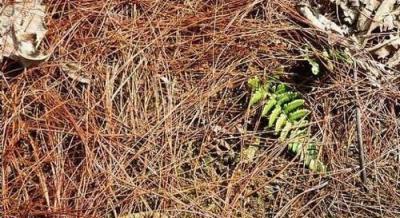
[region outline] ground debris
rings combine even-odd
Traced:
[[[310,3],[303,3],[299,4],[299,11],[306,18],[316,27],[322,30],[332,32],[342,35],[350,36],[349,39],[353,40],[354,47],[362,51],[367,50],[378,60],[385,64],[390,68],[394,68],[400,64],[398,52],[398,32],[400,23],[399,18],[400,6],[398,1],[394,0],[385,0],[380,2],[375,0],[355,0],[351,1],[345,0],[330,0],[336,7],[325,13],[334,14],[331,18],[319,13],[315,6]],[[313,11],[313,16],[310,16],[310,11]],[[340,27],[337,23],[343,24]],[[383,35],[388,37],[382,37]]]
[[[0,19],[0,45],[2,52],[0,59],[6,57],[21,62],[26,67],[39,62],[43,61],[48,58],[48,55],[43,55],[38,50],[41,42],[45,36],[47,30],[44,23],[45,11],[45,6],[41,4],[41,0],[35,0],[25,1],[19,0],[8,4],[1,4]]]

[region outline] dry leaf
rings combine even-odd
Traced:
[[[384,18],[383,23],[381,26],[381,31],[386,31],[393,30],[395,26],[394,22],[395,18],[393,15],[389,15]]]
[[[397,50],[395,54],[388,60],[387,64],[389,68],[392,68],[400,64],[400,50]]]
[[[396,2],[396,0],[384,0],[380,5],[376,12],[373,20],[367,32],[367,35],[371,34],[373,30],[377,29],[376,28],[381,26],[387,16],[390,16],[390,14],[392,11]]]
[[[362,8],[361,12],[357,21],[357,28],[359,31],[363,31],[367,30],[371,23],[372,17],[373,12],[379,7],[380,3],[379,1],[375,0],[367,0],[363,3],[367,5],[366,6]]]
[[[360,0],[349,0],[350,6],[353,7],[358,7],[362,4],[360,4]]]
[[[258,151],[258,147],[251,145],[249,147],[243,150],[241,155],[242,157],[243,162],[246,163],[250,163],[255,159],[257,151]]]
[[[378,59],[383,59],[389,56],[390,54],[389,48],[388,50],[387,47],[382,47],[380,48],[373,53],[377,56]]]
[[[65,63],[67,64],[63,64],[61,68],[65,72],[68,77],[81,83],[88,84],[90,83],[90,79],[84,77],[80,75],[81,70],[82,72],[82,68],[80,65],[72,63]]]
[[[356,11],[351,8],[347,6],[347,2],[340,2],[340,4],[339,5],[343,12],[344,18],[345,16],[344,20],[345,22],[351,24],[355,23],[356,19],[358,15]]]
[[[2,53],[0,59],[7,57],[20,62],[26,67],[39,62],[43,61],[48,58],[48,55],[41,54],[38,50],[41,42],[45,36],[47,30],[44,24],[45,10],[45,6],[41,4],[41,0],[17,0],[12,3],[2,5],[0,13],[0,45]]]
[[[396,49],[398,49],[400,45],[400,36],[396,35],[398,36],[392,36],[394,35],[390,36],[390,41],[391,39],[390,45],[391,45]]]
[[[299,5],[299,9],[302,14],[311,22],[311,24],[318,28],[322,30],[329,31],[333,31],[340,34],[340,35],[344,35],[347,34],[347,30],[344,29],[328,19],[328,18],[318,13],[314,13],[309,4],[308,4],[302,3],[304,4]]]

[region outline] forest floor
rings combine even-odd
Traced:
[[[389,217],[400,217],[400,105],[400,78],[375,87],[367,78],[367,73],[344,61],[333,61],[333,67],[316,76],[311,73],[305,55],[318,56],[324,48],[335,48],[324,32],[309,27],[296,10],[296,0],[211,0],[207,1],[175,0],[154,1],[150,0],[89,0],[75,1],[47,0],[47,32],[43,50],[51,51],[51,59],[36,66],[16,72],[12,71],[14,65],[9,61],[3,62],[0,80],[0,140],[3,150],[1,154],[1,217],[145,217]],[[321,157],[328,167],[327,173],[312,173],[295,156],[288,154],[286,146],[257,126],[261,122],[248,107],[250,92],[246,81],[255,76],[266,79],[283,67],[286,71],[280,78],[289,86],[302,94],[312,112],[313,134],[323,142]],[[360,107],[362,138],[364,146],[366,181],[362,181],[360,174],[356,106]],[[65,67],[72,66],[79,68],[72,76]],[[358,79],[354,79],[354,71],[358,72]],[[359,97],[355,93],[355,86],[359,91]]]

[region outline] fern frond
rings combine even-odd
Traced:
[[[285,125],[287,121],[287,116],[283,113],[281,113],[281,114],[277,120],[275,126],[275,134],[279,134],[277,133],[281,132],[282,129]]]
[[[279,85],[278,83],[275,93],[276,94],[278,95],[284,93],[287,91],[287,86],[285,84],[280,83]]]
[[[305,100],[303,99],[297,99],[295,100],[294,100],[285,105],[284,109],[285,113],[289,113],[295,111],[295,110],[300,108],[301,107],[305,104]]]
[[[268,100],[268,101],[263,108],[261,115],[263,117],[268,116],[269,112],[274,108],[277,103],[277,102],[274,96],[273,97],[272,96],[270,100]]]
[[[296,144],[295,142],[292,148],[293,153],[298,154],[300,153],[303,147],[303,144],[298,142]]]
[[[249,104],[249,106],[252,106],[260,102],[261,101],[266,98],[267,94],[267,90],[261,87],[257,89],[256,89],[254,93],[252,94]]]
[[[317,159],[318,152],[317,152],[315,144],[310,143],[309,145],[308,143],[306,150],[302,152],[304,152],[304,162],[306,166],[310,166],[309,165],[312,159],[313,160]]]
[[[255,78],[251,78],[248,80],[248,84],[249,86],[252,90],[256,90],[259,89],[261,83],[259,78],[257,77],[253,77]]]
[[[292,127],[293,124],[290,122],[286,122],[286,124],[282,130],[280,135],[279,140],[282,141],[286,140],[287,136],[288,136],[290,131],[291,131]]]
[[[292,121],[296,121],[301,119],[304,118],[310,114],[310,111],[307,109],[300,109],[298,110],[297,110],[289,114],[289,120]]]
[[[278,104],[280,105],[284,105],[284,104],[289,102],[297,98],[298,96],[298,94],[293,92],[287,92],[280,94],[277,96]]]
[[[309,167],[312,171],[319,172],[326,172],[327,170],[326,165],[324,164],[319,160],[312,160],[310,163]]]
[[[282,110],[280,106],[278,105],[272,112],[269,117],[268,127],[271,128],[272,128],[280,115]]]
[[[310,142],[311,137],[310,133],[308,116],[312,112],[304,107],[306,101],[300,98],[299,93],[288,90],[286,85],[275,80],[267,82],[264,86],[259,80],[255,79],[253,80],[249,80],[249,86],[257,87],[253,92],[249,105],[251,106],[264,100],[264,106],[261,113],[261,117],[266,117],[268,120],[268,128],[273,129],[274,134],[278,136],[280,141],[290,140],[288,146],[288,150],[299,156],[300,158],[309,169],[313,171],[325,171],[326,167],[318,158],[319,153],[316,143]],[[265,99],[269,96],[267,100]]]

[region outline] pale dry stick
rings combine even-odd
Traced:
[[[395,149],[397,161],[400,163],[400,142],[398,142],[396,147]],[[392,114],[394,114],[396,120],[396,110],[394,105],[392,105],[391,109],[390,109]],[[398,132],[400,131],[397,131],[397,139],[399,139],[399,135]],[[398,129],[398,125],[397,124],[394,128]],[[399,122],[396,122],[400,124],[400,119]]]
[[[361,112],[359,102],[359,95],[358,84],[356,84],[355,87],[356,103],[355,101],[356,111],[356,119],[357,137],[357,141],[359,152],[359,162],[361,170],[360,169],[361,177],[362,181],[365,187],[367,181],[367,177],[365,169],[365,158],[364,153],[363,138],[362,131],[361,116]],[[357,81],[358,79],[358,75],[356,65],[354,65],[354,80]]]

